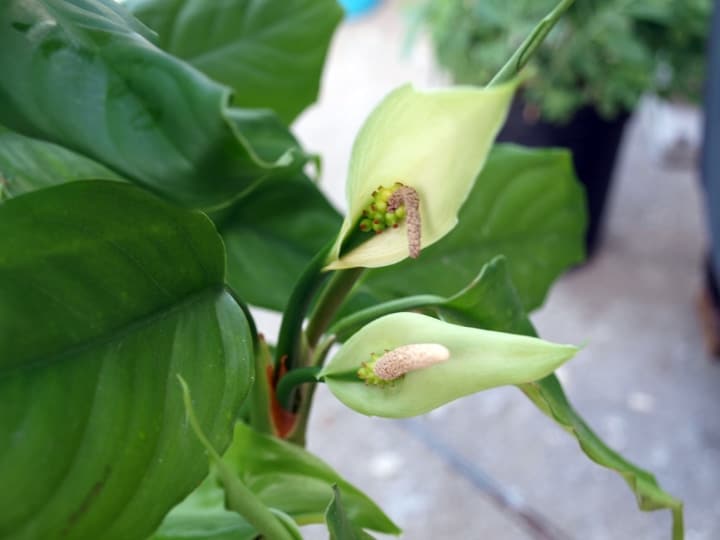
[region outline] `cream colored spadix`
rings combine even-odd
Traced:
[[[429,246],[447,234],[456,225],[458,213],[485,162],[487,154],[506,116],[516,86],[513,82],[491,88],[461,87],[422,91],[407,84],[391,92],[370,115],[356,138],[352,151],[346,189],[348,212],[330,256],[327,269],[386,266],[408,258],[408,239],[405,223],[377,235],[340,257],[341,245],[355,227],[374,190],[380,186],[391,187],[396,181],[411,187],[419,194],[420,204],[422,247]]]
[[[319,375],[336,397],[350,408],[367,415],[396,418],[409,417],[425,413],[460,397],[497,386],[522,384],[543,378],[573,357],[578,350],[575,346],[555,344],[535,338],[489,331],[455,325],[422,315],[411,313],[399,313],[386,316],[367,325],[349,339]],[[430,344],[438,344],[447,349],[441,361],[430,362],[418,369],[406,370],[389,384],[367,384],[356,373],[373,357],[414,343],[426,347]],[[439,359],[440,353],[432,350],[432,356]]]

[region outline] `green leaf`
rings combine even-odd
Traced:
[[[646,511],[665,509],[671,510],[673,519],[672,532],[672,540],[683,540],[684,533],[683,503],[662,489],[653,475],[647,471],[631,463],[607,446],[589,427],[568,401],[560,382],[554,374],[539,381],[520,386],[521,390],[544,412],[575,437],[588,457],[601,466],[614,470],[623,477],[635,495],[640,509]]]
[[[193,208],[207,208],[227,204],[268,176],[296,170],[304,160],[292,137],[277,119],[263,124],[262,144],[267,146],[268,130],[285,143],[283,152],[274,151],[271,157],[256,148],[257,117],[249,119],[227,106],[232,98],[230,89],[211,80],[189,65],[157,48],[136,31],[137,23],[112,0],[9,0],[0,5],[0,123],[24,135],[56,143],[99,162],[131,180],[174,201]]]
[[[161,48],[186,61],[215,80],[235,89],[234,104],[241,107],[269,108],[275,110],[282,120],[290,124],[303,109],[316,100],[323,66],[328,47],[335,28],[343,16],[343,12],[335,0],[229,0],[209,2],[205,0],[133,0],[128,4],[135,15],[159,33],[158,43]]]
[[[372,536],[354,526],[350,520],[343,505],[341,493],[337,486],[332,485],[333,495],[332,499],[325,512],[325,520],[327,524],[331,540],[359,540],[372,539]]]
[[[240,514],[225,509],[226,494],[216,479],[216,475],[211,473],[198,488],[168,514],[160,527],[148,540],[258,540],[258,532]],[[301,540],[300,534],[291,518],[278,510],[269,509],[286,527],[292,536]]]
[[[511,327],[531,331],[532,327],[518,298],[515,289],[511,286],[504,256],[498,256],[484,266],[476,278],[461,291],[449,298],[436,295],[417,295],[386,302],[358,311],[336,322],[327,332],[341,342],[347,339],[367,324],[380,317],[397,312],[432,308],[441,315],[443,320],[456,324],[481,328],[493,328],[497,326],[495,316],[501,317],[500,322]],[[502,311],[496,314],[487,312],[487,304],[502,306]]]
[[[226,507],[236,512],[249,522],[259,532],[261,536],[278,540],[303,540],[294,522],[282,512],[276,515],[260,501],[238,476],[231,466],[224,461],[204,432],[197,418],[193,405],[189,387],[183,377],[177,376],[182,387],[184,404],[190,426],[205,449],[209,459],[225,491]]]
[[[223,237],[228,253],[228,280],[233,289],[246,301],[257,306],[282,311],[303,270],[309,263],[317,252],[331,240],[339,228],[341,221],[340,216],[318,189],[308,178],[300,174],[294,178],[278,182],[270,181],[265,183],[221,214],[213,216]]]
[[[499,256],[485,265],[475,280],[462,291],[435,307],[443,320],[457,324],[500,331],[509,331],[513,333],[532,335],[532,326],[526,314],[515,288],[512,284],[505,256]],[[494,311],[488,312],[488,305],[495,307]]]
[[[399,534],[400,530],[368,497],[342,478],[326,464],[300,447],[271,436],[262,434],[239,422],[236,426],[232,445],[224,457],[225,461],[235,468],[251,488],[266,505],[283,510],[301,524],[324,522],[325,511],[333,495],[332,486],[336,483],[343,495],[349,518],[356,526],[390,534]]]
[[[257,536],[257,532],[244,518],[235,512],[226,510],[224,505],[225,492],[211,473],[202,484],[168,514],[160,527],[148,540],[254,540]]]
[[[393,418],[404,418],[423,414],[455,399],[494,387],[528,382],[544,377],[572,358],[577,351],[577,347],[551,343],[535,338],[454,325],[415,313],[395,313],[378,319],[365,326],[347,341],[318,375],[318,379],[324,380],[333,394],[347,406],[365,415]],[[378,369],[382,361],[391,369],[387,373],[393,375],[380,380],[381,375]]]
[[[459,223],[442,241],[424,250],[417,261],[407,260],[394,266],[372,270],[358,288],[344,313],[411,294],[424,293],[450,297],[470,283],[484,264],[498,255],[506,255],[511,275],[526,310],[532,310],[541,304],[550,286],[562,271],[582,260],[585,218],[583,193],[574,176],[570,154],[563,150],[530,150],[510,145],[496,145],[490,155],[459,215]]]
[[[224,449],[229,443],[235,416],[251,383],[252,342],[243,310],[224,289],[224,254],[221,240],[207,216],[178,209],[131,185],[114,182],[74,182],[23,195],[0,204],[0,324],[0,396],[0,478],[4,479],[0,499],[0,537],[10,540],[51,538],[120,540],[145,537],[157,527],[166,512],[193,489],[208,472],[202,448],[186,425],[182,396],[175,377],[179,373],[193,385],[198,399],[197,416],[216,448]]]
[[[552,374],[540,380],[520,385],[519,388],[546,414],[577,439],[584,452],[594,461],[602,466],[616,471],[624,478],[637,498],[639,507],[643,510],[670,509],[673,514],[673,539],[678,540],[682,538],[683,520],[682,502],[676,499],[661,489],[654,477],[648,472],[627,461],[611,449],[591,430],[569,402],[557,377]],[[485,312],[481,326],[491,330],[509,332],[533,336],[537,335],[530,321],[524,313],[506,267],[497,263],[490,271],[484,272],[478,289],[484,292],[475,306]]]
[[[121,180],[119,176],[105,167],[85,157],[54,144],[26,137],[0,127],[0,176],[5,182],[5,196],[9,198],[47,187],[72,181],[96,179]]]

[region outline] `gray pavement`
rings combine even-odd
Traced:
[[[543,337],[562,342],[588,343],[584,350],[560,373],[571,399],[593,428],[626,457],[652,470],[665,488],[686,502],[687,540],[716,540],[720,538],[720,368],[706,357],[695,307],[704,242],[703,221],[696,174],[692,169],[672,170],[658,164],[648,146],[649,135],[647,123],[634,122],[628,131],[617,172],[603,248],[588,265],[561,278],[534,319]],[[588,540],[669,539],[670,523],[668,512],[640,513],[631,494],[619,477],[591,463],[581,452],[574,440],[535,410],[517,389],[501,388],[455,402],[417,420],[401,422],[362,417],[343,407],[322,388],[318,396],[309,434],[309,447],[378,501],[404,529],[406,539],[489,539],[568,538]],[[389,2],[370,16],[343,25],[334,42],[319,104],[301,118],[296,128],[305,145],[324,156],[323,183],[338,206],[342,208],[346,165],[353,137],[367,113],[388,90],[408,80],[424,83],[441,81],[424,42],[408,57],[401,54],[405,28],[398,2]],[[276,325],[277,319],[263,314],[260,326]],[[543,536],[536,532],[538,526],[559,529]],[[308,536],[322,538],[327,534],[316,528]]]

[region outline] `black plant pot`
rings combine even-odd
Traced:
[[[601,117],[593,107],[586,107],[579,110],[568,123],[561,125],[548,123],[534,118],[528,113],[529,109],[522,100],[515,100],[509,114],[507,122],[498,137],[498,141],[515,143],[532,147],[563,147],[571,150],[575,168],[580,181],[585,186],[589,218],[588,228],[586,232],[586,245],[588,257],[593,254],[600,240],[602,220],[612,178],[615,162],[625,126],[631,114],[627,112],[609,121]]]

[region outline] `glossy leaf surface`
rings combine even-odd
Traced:
[[[232,423],[251,382],[252,343],[243,310],[224,289],[224,255],[222,243],[211,222],[204,215],[175,208],[131,185],[113,182],[75,182],[16,197],[0,205],[0,242],[0,393],[0,473],[4,488],[0,495],[0,537],[14,540],[48,538],[120,540],[145,537],[155,529],[167,511],[193,489],[208,472],[202,448],[187,426],[177,374],[192,382],[199,401],[196,415],[216,447],[223,449],[229,444]]]
[[[339,228],[341,219],[336,210],[330,205],[314,183],[302,174],[296,177],[278,182],[268,181],[221,214],[213,216],[223,237],[228,255],[228,280],[233,289],[247,302],[261,307],[282,311],[294,286],[304,269],[316,253],[330,241]]]
[[[301,524],[314,523],[323,523],[325,511],[333,496],[332,486],[336,484],[342,493],[348,517],[355,526],[390,534],[397,534],[401,531],[371,500],[356,488],[344,480],[331,468],[321,460],[298,446],[255,431],[243,424],[237,423],[233,443],[223,459],[234,467],[249,486],[266,505],[284,511]]]
[[[204,480],[202,484],[168,514],[160,527],[148,540],[252,540],[257,537],[257,532],[246,520],[236,513],[225,509],[225,492],[212,474]]]
[[[60,144],[105,165],[125,177],[186,206],[208,208],[228,203],[269,175],[296,168],[303,159],[294,143],[272,156],[262,155],[254,145],[258,118],[239,117],[228,105],[232,95],[230,89],[210,79],[189,65],[155,47],[139,31],[143,28],[114,0],[9,0],[0,4],[0,70],[0,123],[22,134]],[[293,141],[292,137],[277,119],[264,122],[262,138],[266,142],[268,129],[280,141]]]
[[[273,109],[285,123],[290,123],[303,109],[316,100],[324,61],[332,34],[344,14],[335,0],[133,0],[128,4],[135,15],[158,33],[158,46],[189,63],[213,79],[234,88],[234,104],[241,107],[264,108]]]
[[[373,538],[362,530],[355,527],[349,518],[343,504],[341,493],[337,486],[333,486],[333,497],[327,508],[325,516],[326,521],[330,535],[330,540],[364,540]]]
[[[4,195],[8,198],[47,187],[72,181],[98,179],[121,180],[119,176],[107,168],[81,155],[75,153],[61,146],[23,136],[0,127],[0,177],[4,185]]]

